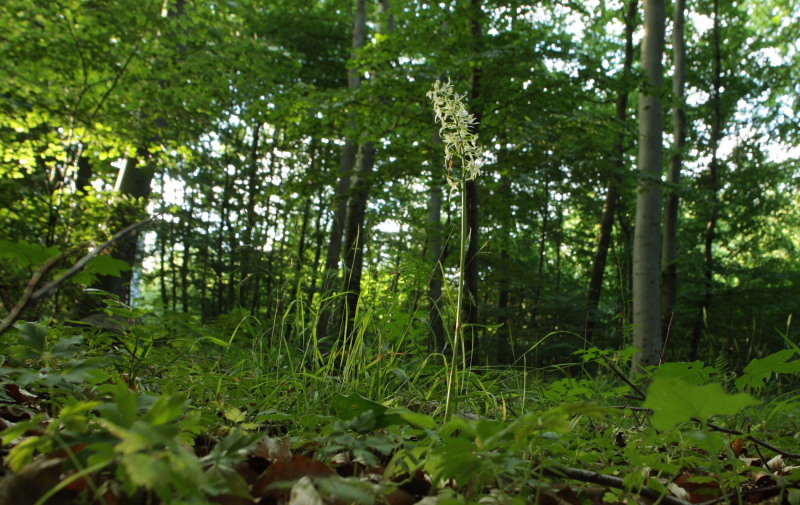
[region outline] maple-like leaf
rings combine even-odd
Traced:
[[[654,427],[660,430],[664,430],[683,422],[696,418],[704,422],[716,415],[732,415],[744,408],[759,402],[747,393],[728,394],[719,383],[711,383],[704,385],[691,384],[677,378],[664,378],[656,377],[649,389],[643,406],[654,411],[652,420]]]
[[[745,367],[743,375],[736,380],[736,385],[740,390],[746,387],[761,388],[774,373],[792,373],[800,371],[800,360],[788,361],[797,353],[791,349],[787,349],[772,354],[764,358],[758,359],[754,359]]]

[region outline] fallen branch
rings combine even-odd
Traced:
[[[707,422],[703,423],[699,418],[692,418],[692,420],[711,429],[713,431],[740,436],[742,436],[747,440],[772,451],[786,458],[793,459],[800,459],[800,454],[788,452],[774,446],[765,441],[764,441],[746,433],[738,430],[726,428]]]
[[[567,478],[584,482],[620,489],[626,489],[622,478],[614,476],[576,468],[562,467],[556,467],[554,468],[543,468],[542,473],[547,476],[552,477]],[[637,495],[647,498],[663,505],[692,505],[692,503],[669,495],[666,495],[654,489],[643,486],[637,491]]]
[[[60,261],[68,254],[64,253],[46,260],[32,276],[28,282],[25,290],[20,299],[0,324],[0,335],[4,332],[16,321],[27,306],[31,303],[35,288],[46,274]]]
[[[703,502],[697,505],[714,505],[723,502],[730,501],[740,495],[749,497],[751,495],[768,494],[772,496],[782,493],[788,488],[788,486],[782,485],[778,485],[761,488],[757,488],[728,493],[716,498]]]
[[[20,299],[5,318],[0,323],[0,336],[9,329],[19,318],[24,310],[31,304],[49,295],[65,282],[83,270],[91,260],[114,243],[129,234],[134,232],[155,220],[159,216],[154,216],[144,220],[130,225],[112,236],[109,240],[90,251],[68,269],[58,278],[48,283],[37,290],[36,287],[42,279],[53,267],[57,263],[65,257],[67,253],[48,259],[29,280],[25,291]]]

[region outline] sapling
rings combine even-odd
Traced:
[[[435,114],[435,120],[441,124],[439,134],[445,147],[445,163],[447,180],[452,191],[460,191],[462,207],[459,252],[458,284],[455,317],[455,327],[452,341],[453,355],[448,376],[445,409],[445,418],[449,413],[453,389],[458,389],[458,355],[460,350],[463,372],[466,372],[467,358],[462,325],[462,309],[464,286],[464,273],[466,249],[470,231],[467,226],[466,213],[467,204],[466,193],[466,182],[475,179],[480,171],[479,160],[481,153],[478,143],[478,136],[473,132],[477,123],[475,117],[467,111],[464,101],[465,96],[457,94],[450,82],[444,83],[437,80],[434,84],[433,89],[427,93],[427,97],[432,101]]]

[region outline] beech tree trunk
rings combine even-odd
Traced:
[[[676,303],[678,282],[677,267],[677,249],[679,210],[679,188],[686,137],[686,110],[684,101],[686,74],[686,51],[684,35],[684,25],[686,4],[685,0],[675,0],[673,22],[673,46],[674,70],[672,83],[675,104],[672,111],[674,143],[674,153],[670,159],[667,177],[668,191],[664,219],[664,231],[662,249],[662,307],[661,314],[663,339],[666,344],[673,322],[673,316]]]
[[[663,168],[663,110],[659,95],[663,81],[663,63],[665,23],[665,0],[644,0],[644,36],[642,50],[642,67],[647,80],[639,96],[639,179],[634,238],[633,319],[633,342],[638,351],[634,357],[633,374],[640,372],[647,366],[659,364],[662,346],[660,323],[660,281],[661,215],[662,194],[661,179]]]

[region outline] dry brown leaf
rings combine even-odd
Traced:
[[[26,466],[18,473],[5,476],[0,482],[0,504],[27,505],[32,505],[48,491],[59,483],[62,470],[62,459],[37,458]],[[65,493],[60,493],[49,500],[48,504],[54,505],[67,502],[70,498],[61,498]]]
[[[742,456],[744,451],[744,440],[741,438],[735,438],[731,444],[731,449],[734,455],[738,457]]]
[[[705,478],[700,481],[694,480],[698,477],[708,477],[706,476],[696,476],[692,474],[682,474],[673,482],[688,493],[689,499],[692,503],[701,503],[718,497],[723,494],[718,481],[714,480],[706,480]]]
[[[21,388],[17,385],[12,383],[5,383],[4,386],[6,393],[18,404],[22,404],[22,405],[34,403],[39,397]]]
[[[324,502],[316,487],[310,477],[304,476],[297,481],[292,487],[289,500],[289,505],[324,505]]]
[[[767,466],[772,472],[777,472],[784,468],[786,465],[785,461],[782,455],[778,455],[767,461]]]
[[[266,437],[259,442],[252,452],[253,455],[265,459],[271,463],[275,463],[281,461],[288,461],[292,459],[292,453],[290,447],[290,442],[288,437],[280,438]]]
[[[337,473],[325,464],[302,455],[296,455],[287,461],[279,461],[269,466],[253,485],[252,493],[254,497],[260,498],[266,495],[273,496],[277,501],[285,500],[289,495],[289,489],[279,485],[283,483],[294,483],[304,477],[316,478],[333,476]]]

